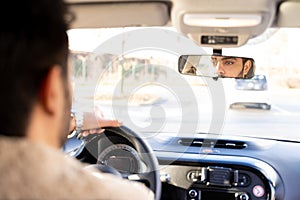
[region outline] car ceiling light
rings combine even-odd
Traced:
[[[261,23],[263,17],[257,14],[184,14],[183,19],[183,21],[186,25],[204,27],[246,27],[255,26]]]

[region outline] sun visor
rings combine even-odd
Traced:
[[[197,43],[202,46],[209,46],[218,49],[226,47],[235,47],[240,46],[246,43],[248,39],[262,34],[272,23],[274,19],[274,14],[276,9],[275,1],[271,0],[253,0],[247,4],[245,0],[228,0],[224,1],[216,0],[204,1],[184,0],[186,1],[175,0],[176,2],[172,12],[172,20],[177,29],[191,38]]]
[[[110,3],[96,2],[91,3],[70,3],[70,10],[74,13],[76,17],[73,23],[71,28],[95,28],[116,27],[139,26],[163,26],[169,22],[169,8],[167,3],[163,2],[114,2]]]
[[[299,22],[300,16],[300,1],[286,1],[282,3],[281,3],[279,7],[279,11],[278,15],[277,26],[282,27],[300,27],[300,20]]]

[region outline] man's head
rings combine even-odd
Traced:
[[[223,77],[227,77],[244,78],[251,78],[254,74],[254,63],[252,59],[248,58],[235,57],[225,56],[212,56],[211,59],[213,64],[218,70],[218,74]]]
[[[2,9],[0,13],[1,22],[0,41],[0,90],[2,94],[0,109],[1,113],[0,118],[1,129],[0,134],[8,136],[25,136],[42,137],[42,135],[37,136],[31,134],[43,134],[33,132],[39,129],[48,122],[53,122],[53,131],[57,129],[61,132],[59,140],[65,137],[62,132],[68,133],[68,128],[70,105],[67,62],[68,56],[68,38],[66,32],[69,25],[70,15],[67,11],[66,7],[61,0],[25,0],[18,2],[18,6],[12,1],[7,1],[1,5]],[[50,133],[49,127],[45,127],[45,134]],[[59,120],[61,124],[56,124]]]

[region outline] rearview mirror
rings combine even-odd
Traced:
[[[178,70],[181,74],[188,75],[205,77],[220,78],[230,78],[249,79],[253,77],[255,72],[255,63],[253,58],[241,57],[230,56],[210,55],[183,55],[179,57],[178,64]]]

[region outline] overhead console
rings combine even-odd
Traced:
[[[177,3],[175,3],[171,13],[172,21],[177,29],[192,39],[201,46],[209,46],[218,49],[226,47],[236,47],[245,44],[249,38],[257,36],[264,32],[273,22],[276,9],[275,1],[271,0],[252,1],[246,7],[243,0],[232,0],[226,1],[226,4],[220,4],[219,0],[204,1],[184,0],[186,1],[178,0],[173,0]]]

